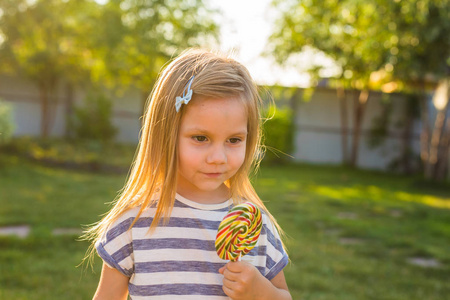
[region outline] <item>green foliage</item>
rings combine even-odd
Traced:
[[[276,110],[272,105],[267,114],[270,117],[263,123],[263,129],[264,143],[266,148],[264,162],[275,163],[281,163],[287,161],[290,157],[289,155],[293,149],[294,128],[292,120],[292,111],[288,108],[278,109]]]
[[[17,155],[23,159],[27,159],[47,165],[71,169],[94,171],[120,172],[129,169],[135,152],[136,144],[112,144],[104,145],[100,142],[91,140],[87,141],[70,141],[59,139],[40,139],[28,137],[14,137],[9,144],[2,147],[5,153]]]
[[[60,84],[69,82],[74,85],[91,80],[112,87],[129,88],[131,84],[141,89],[143,95],[147,96],[153,85],[160,70],[169,59],[187,47],[212,45],[218,32],[210,11],[202,0],[165,1],[161,0],[135,0],[131,1],[111,0],[102,5],[92,0],[1,0],[0,5],[0,70],[30,79],[39,88],[43,123],[41,135],[46,138],[50,130],[47,120],[51,119],[49,106],[52,99],[51,94]]]
[[[289,101],[295,96],[298,90],[298,87],[287,87],[279,85],[272,85],[268,86],[260,86],[259,90],[260,96],[265,104],[272,104],[273,101],[276,101],[278,105],[284,106],[285,105],[289,105]]]
[[[274,4],[281,12],[274,31],[270,39],[270,50],[279,62],[286,62],[289,57],[304,50],[316,49],[331,57],[342,70],[337,77],[357,89],[371,88],[371,73],[382,70],[383,76],[389,80],[393,78],[405,82],[421,78],[430,73],[440,77],[445,76],[446,69],[450,64],[450,56],[448,50],[450,46],[448,35],[450,31],[450,20],[448,12],[449,0],[416,0],[398,1],[386,0],[356,1],[352,0],[334,1],[311,0],[307,1],[294,0],[280,1],[275,0]],[[317,74],[320,67],[312,73]]]
[[[92,92],[86,97],[84,102],[84,106],[75,108],[75,117],[73,121],[73,125],[75,137],[82,140],[97,140],[103,142],[111,142],[117,134],[117,128],[114,127],[111,120],[112,114],[112,105],[111,100],[101,93]]]
[[[388,8],[385,22],[388,26],[391,38],[385,42],[385,47],[389,51],[387,59],[393,70],[393,74],[395,78],[402,81],[408,89],[417,90],[418,88],[415,80],[420,80],[431,74],[438,78],[445,78],[448,74],[448,69],[450,66],[450,42],[449,35],[450,29],[449,0],[427,0],[411,1],[388,1]]]
[[[402,145],[393,149],[398,155],[389,162],[387,169],[391,171],[397,172],[400,170],[409,173],[420,170],[422,165],[420,162],[420,156],[416,154],[412,147],[411,141],[413,132],[412,123],[415,120],[419,118],[419,101],[416,94],[402,94],[405,98],[405,110],[401,118],[394,123],[392,122],[393,112],[392,108],[393,102],[401,99],[392,99],[391,94],[383,94],[381,103],[382,107],[380,114],[374,118],[373,118],[367,141],[367,145],[371,150],[379,147],[383,147],[388,136],[390,127],[393,126],[400,132]]]
[[[153,0],[138,0],[130,1],[110,0],[102,8],[97,33],[94,37],[97,50],[107,62],[106,67],[108,83],[111,87],[119,86],[127,88],[132,85],[140,89],[144,94],[148,94],[155,82],[157,75],[169,59],[186,48],[196,46],[209,46],[216,40],[218,29],[212,17],[213,13],[202,0],[185,0],[175,1]]]
[[[374,118],[373,118],[367,142],[369,149],[373,149],[379,147],[383,145],[388,135],[389,128],[392,115],[392,101],[388,94],[383,94],[382,108],[380,114]]]
[[[39,90],[41,110],[41,137],[47,137],[50,131],[51,101],[57,97],[51,97],[55,89],[63,82],[69,82],[76,83],[88,80],[102,62],[92,48],[92,34],[99,25],[98,20],[95,16],[99,6],[95,1],[85,0],[38,0],[34,1],[20,0],[2,0],[0,4],[0,34],[2,42],[0,44],[0,69],[4,72],[11,73],[17,77],[31,80]]]
[[[372,1],[321,1],[317,0],[305,1],[291,0],[289,1],[278,1],[276,5],[281,11],[281,15],[277,22],[275,31],[270,38],[273,53],[279,62],[287,61],[290,55],[309,49],[318,50],[334,60],[341,69],[338,77],[352,83],[353,87],[362,88],[367,87],[371,73],[380,69],[385,62],[384,51],[376,51],[382,47],[381,41],[386,39],[388,34],[381,19],[380,13],[376,3]],[[320,66],[312,66],[311,71],[315,76],[321,70]],[[383,24],[383,30],[380,30],[380,25]]]
[[[12,109],[11,105],[8,104],[0,99],[0,145],[3,144],[7,144],[11,139],[14,130],[14,126],[12,120]]]
[[[63,78],[67,80],[78,81],[84,80],[88,71],[94,68],[98,62],[98,58],[94,57],[90,43],[91,34],[98,25],[92,22],[99,19],[94,17],[99,5],[93,1],[81,0],[64,1],[60,0],[39,0],[35,1],[17,0],[9,1],[0,1],[0,7],[2,14],[0,25],[2,35],[4,42],[0,44],[0,54],[2,58],[0,62],[2,69],[8,70],[16,75],[28,77],[40,86],[50,87]]]

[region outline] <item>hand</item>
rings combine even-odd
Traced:
[[[235,300],[243,300],[260,299],[259,293],[264,290],[263,284],[271,284],[267,279],[262,276],[258,269],[248,262],[239,261],[237,262],[230,262],[220,269],[219,270],[220,274],[224,275],[223,284],[223,289],[226,295]]]

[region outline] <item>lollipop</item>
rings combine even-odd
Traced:
[[[240,257],[250,252],[250,250],[254,248],[260,235],[262,224],[261,212],[255,205],[249,202],[247,202],[236,206],[229,211],[220,224],[216,238],[215,245],[218,256],[225,260],[235,261],[240,260]]]

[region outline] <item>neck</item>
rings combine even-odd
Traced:
[[[231,194],[229,189],[224,183],[220,187],[215,190],[211,191],[193,191],[185,188],[179,185],[177,187],[177,193],[183,197],[192,201],[203,204],[216,204],[221,203],[229,199]]]

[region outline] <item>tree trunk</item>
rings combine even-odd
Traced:
[[[41,137],[45,138],[49,137],[53,122],[56,111],[56,100],[53,109],[51,108],[52,101],[51,97],[54,93],[55,88],[57,80],[54,78],[47,80],[43,80],[38,82],[41,106]]]
[[[341,133],[341,141],[342,159],[342,163],[345,165],[349,163],[348,160],[348,117],[346,95],[345,90],[343,86],[339,84],[336,89],[338,99],[340,108]]]
[[[411,102],[407,100],[406,106],[404,130],[402,136],[402,147],[401,166],[405,174],[411,174],[412,172],[410,159],[411,155],[411,136],[412,138],[414,119],[413,110],[411,107],[412,103],[408,103]]]
[[[441,137],[443,132],[446,112],[446,108],[438,111],[436,118],[434,127],[431,139],[430,149],[428,163],[427,161],[425,173],[428,178],[434,178],[435,173],[435,169],[438,159],[439,147],[441,143]]]
[[[69,81],[66,86],[65,116],[65,121],[66,125],[65,130],[65,138],[69,139],[73,137],[73,131],[72,120],[74,108],[74,97],[73,84]]]
[[[367,101],[369,97],[369,90],[363,90],[358,93],[355,93],[354,106],[355,104],[354,111],[354,120],[353,131],[352,148],[350,164],[352,167],[356,167],[358,159],[359,145],[360,136],[363,118]]]
[[[440,130],[439,137],[442,137],[439,143],[436,148],[438,152],[436,156],[437,161],[434,174],[437,181],[443,181],[445,177],[445,173],[448,172],[449,157],[448,157],[450,149],[450,118],[448,115],[450,106],[449,99],[449,91],[450,87],[449,80],[445,79],[440,85],[440,91],[436,90],[436,97],[442,97],[442,101],[445,101],[445,107],[439,112],[442,112],[442,127]],[[447,120],[445,127],[444,125],[445,119]],[[436,101],[440,101],[437,98]]]
[[[440,143],[443,132],[446,113],[448,105],[447,86],[447,81],[445,80],[439,84],[434,96],[435,97],[434,101],[444,101],[443,108],[435,105],[437,109],[437,113],[433,130],[429,147],[429,151],[427,159],[425,166],[425,178],[430,179],[435,179],[436,172],[436,166],[438,159]]]
[[[430,133],[429,116],[428,105],[426,96],[425,91],[425,85],[422,80],[420,83],[420,93],[419,98],[421,114],[422,128],[420,136],[420,155],[424,170],[425,178],[430,179],[432,175],[427,173],[428,168],[429,154],[429,139]]]
[[[48,92],[48,88],[45,84],[41,83],[40,85],[39,83],[39,91],[41,107],[41,127],[41,137],[45,139],[46,138],[48,137],[49,133],[49,105]]]
[[[450,117],[447,116],[446,128],[444,132],[444,135],[441,141],[441,154],[438,160],[438,163],[436,167],[436,177],[435,177],[437,181],[443,181],[445,177],[446,172],[450,172],[449,167],[449,163],[450,141]]]

